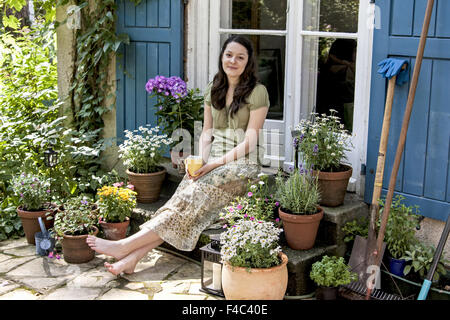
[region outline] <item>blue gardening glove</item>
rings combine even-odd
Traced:
[[[395,75],[397,75],[396,84],[400,85],[407,81],[409,73],[408,72],[408,62],[403,59],[387,58],[378,63],[379,68],[377,72],[381,74],[385,77],[391,79]],[[407,65],[404,71],[401,69],[404,64]]]
[[[380,68],[378,69],[378,73],[383,75],[383,77],[386,77],[386,72],[389,70],[392,63],[392,60],[388,58],[389,59],[385,59],[378,63],[378,65]]]
[[[409,78],[409,64],[410,63],[406,62],[406,67],[403,71],[402,69],[398,75],[397,74],[396,84],[400,86],[406,82],[408,82]]]

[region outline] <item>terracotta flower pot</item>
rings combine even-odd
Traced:
[[[53,227],[54,219],[48,220],[47,221],[47,217],[46,213],[54,210],[54,208],[50,208],[38,211],[27,211],[22,209],[22,206],[18,206],[17,211],[18,215],[21,219],[22,224],[28,244],[35,245],[35,233],[39,232],[41,231],[39,223],[37,218],[41,217],[44,223],[47,230]],[[51,205],[54,206],[56,209],[56,205]]]
[[[350,166],[341,164],[346,170],[344,171],[334,172],[314,171],[313,173],[318,175],[318,186],[321,196],[320,205],[331,207],[335,207],[343,204],[349,180],[352,175],[352,169]]]
[[[127,229],[130,223],[130,219],[127,217],[125,221],[116,223],[101,222],[100,225],[105,235],[105,238],[109,240],[119,240],[125,238],[126,236]]]
[[[159,198],[161,190],[162,185],[166,175],[166,169],[162,168],[162,170],[158,172],[154,173],[134,173],[128,170],[126,170],[127,175],[130,182],[136,188],[133,190],[137,192],[137,202],[142,203],[149,203],[156,202]]]
[[[87,245],[86,241],[88,234],[84,235],[73,236],[69,235],[63,235],[63,238],[61,242],[62,246],[64,260],[69,263],[77,264],[84,263],[91,261],[95,256],[95,252]],[[99,231],[97,227],[93,226],[94,230],[95,230],[93,235],[97,235]]]
[[[280,265],[269,268],[252,268],[250,271],[246,268],[240,267],[233,267],[227,262],[223,265],[222,274],[222,286],[225,297],[228,300],[283,300],[287,288],[288,276],[287,264],[288,260],[287,256],[283,253],[280,254],[282,261]]]
[[[289,247],[295,250],[306,250],[311,249],[314,245],[317,233],[319,227],[320,221],[323,217],[323,209],[319,206],[317,214],[307,215],[299,215],[287,213],[283,212],[279,207],[279,216],[283,223],[283,227],[287,243],[288,243]]]

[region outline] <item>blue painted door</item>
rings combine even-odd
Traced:
[[[450,0],[435,0],[425,51],[402,160],[396,182],[395,193],[406,197],[405,203],[409,205],[419,205],[421,215],[444,221],[450,213],[450,178],[449,159],[450,121],[450,20],[447,16],[450,12]],[[383,182],[383,194],[386,195],[400,133],[421,32],[427,0],[384,0],[375,2],[379,8],[380,28],[374,30],[371,96],[369,119],[365,201],[371,203],[387,88],[387,80],[377,73],[377,63],[388,57],[406,58],[411,65],[409,82],[401,86],[396,85]]]
[[[153,126],[157,124],[154,106],[156,99],[150,98],[145,89],[146,82],[157,75],[182,77],[183,65],[183,7],[182,0],[143,0],[136,6],[131,0],[118,0],[118,19],[116,30],[118,34],[127,33],[130,38],[130,44],[121,46],[118,51],[116,62],[117,89],[116,94],[116,123],[118,144],[123,141],[125,129],[134,130],[142,125],[149,124]]]

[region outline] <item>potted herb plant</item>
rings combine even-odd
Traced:
[[[167,172],[165,168],[160,165],[162,159],[163,147],[172,143],[172,138],[167,138],[167,134],[159,135],[159,127],[149,128],[141,126],[136,134],[128,130],[125,130],[126,140],[119,147],[119,157],[123,159],[123,163],[127,168],[126,172],[130,183],[134,186],[137,193],[137,202],[144,203],[149,203],[157,201],[161,192],[161,188]]]
[[[350,267],[345,262],[343,257],[330,256],[324,255],[321,261],[314,262],[311,269],[310,277],[319,287],[316,296],[319,300],[336,300],[338,288],[341,285],[345,285],[357,280],[358,276],[355,272],[351,272]]]
[[[20,204],[17,208],[17,213],[21,220],[25,235],[28,243],[35,245],[35,233],[40,232],[41,231],[38,220],[40,216],[43,220],[47,229],[51,228],[53,225],[53,220],[45,218],[50,212],[52,215],[57,206],[49,202],[48,202],[50,190],[50,181],[43,176],[26,173],[22,173],[19,175],[12,178],[12,187],[13,191],[18,198]]]
[[[411,274],[412,280],[416,280],[422,283],[431,267],[434,255],[435,250],[436,250],[434,246],[425,244],[417,241],[417,243],[410,245],[409,249],[405,251],[405,254],[401,258],[405,260],[407,264],[403,270],[405,276]],[[442,275],[444,277],[447,273],[445,266],[450,264],[450,261],[444,259],[442,254],[439,260],[436,270],[433,276],[433,282],[437,283]]]
[[[386,227],[384,240],[386,243],[389,255],[389,269],[391,273],[399,276],[403,276],[403,270],[407,262],[402,257],[413,243],[417,241],[415,237],[415,228],[418,224],[418,206],[407,206],[403,203],[404,197],[400,195],[397,195],[392,202],[389,218]],[[380,218],[378,222],[380,224],[383,212],[384,201],[380,199]]]
[[[166,77],[158,75],[154,78],[148,80],[146,87],[147,92],[153,97],[157,97],[156,110],[155,114],[158,116],[158,124],[163,128],[162,132],[172,138],[173,142],[170,144],[172,165],[175,169],[181,161],[190,155],[193,149],[194,139],[194,131],[195,121],[203,121],[203,97],[200,93],[200,89],[192,89],[188,90],[185,82],[180,78],[176,76]],[[178,150],[173,150],[178,141],[178,136],[183,136],[183,140],[188,138],[188,141],[183,141],[183,147]]]
[[[340,123],[339,117],[335,116],[336,110],[330,109],[331,115],[322,114],[321,116],[316,113],[312,113],[313,120],[302,119],[296,127],[294,131],[294,146],[295,150],[300,152],[304,164],[309,168],[313,168],[318,177],[319,188],[321,195],[320,205],[335,207],[343,204],[349,180],[352,175],[352,167],[343,163],[346,157],[344,152],[350,150],[351,145],[350,136],[344,128],[344,125]]]
[[[106,239],[113,240],[117,240],[125,238],[126,236],[127,229],[130,223],[130,218],[132,211],[136,206],[136,192],[133,191],[134,186],[128,184],[125,188],[123,182],[113,183],[113,186],[103,186],[97,193],[98,198],[97,202],[99,210],[99,217],[100,225],[105,235]]]
[[[97,205],[86,198],[81,196],[67,199],[64,204],[59,209],[55,216],[53,231],[57,236],[57,240],[61,243],[65,262],[78,264],[87,262],[91,260],[95,257],[95,252],[90,248],[86,242],[87,236],[90,234],[97,235],[99,230],[96,226],[98,219],[98,209]]]
[[[279,172],[276,178],[276,198],[280,203],[279,212],[279,216],[283,224],[286,240],[290,248],[297,250],[304,250],[311,249],[314,245],[320,221],[323,217],[323,209],[319,206],[320,196],[317,181],[317,176],[312,175],[310,170],[295,169],[286,180]]]
[[[226,300],[283,300],[287,287],[288,276],[287,265],[288,259],[286,255],[281,252],[281,248],[278,244],[279,238],[279,234],[283,231],[271,222],[258,221],[245,218],[240,220],[234,225],[229,227],[226,231],[222,233],[220,238],[221,248],[221,254],[223,263],[222,276],[222,287]]]

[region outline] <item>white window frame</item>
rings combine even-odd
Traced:
[[[287,19],[286,30],[261,30],[239,29],[224,29],[220,27],[221,15],[220,0],[209,0],[209,38],[208,79],[212,79],[217,71],[217,58],[220,53],[220,35],[226,33],[240,34],[275,35],[286,35],[286,52],[284,98],[284,119],[285,123],[284,146],[284,170],[293,165],[293,154],[291,130],[300,122],[302,115],[309,114],[312,110],[302,110],[301,106],[302,62],[302,46],[304,37],[313,36],[356,39],[357,43],[357,55],[355,81],[355,89],[352,142],[354,149],[346,155],[353,168],[353,175],[348,190],[355,191],[362,196],[364,192],[364,176],[360,176],[360,168],[366,161],[369,107],[370,103],[370,92],[372,61],[373,27],[375,5],[366,0],[360,0],[358,19],[358,33],[351,33],[308,31],[302,30],[303,22],[302,9],[304,5],[304,0],[288,0]]]

